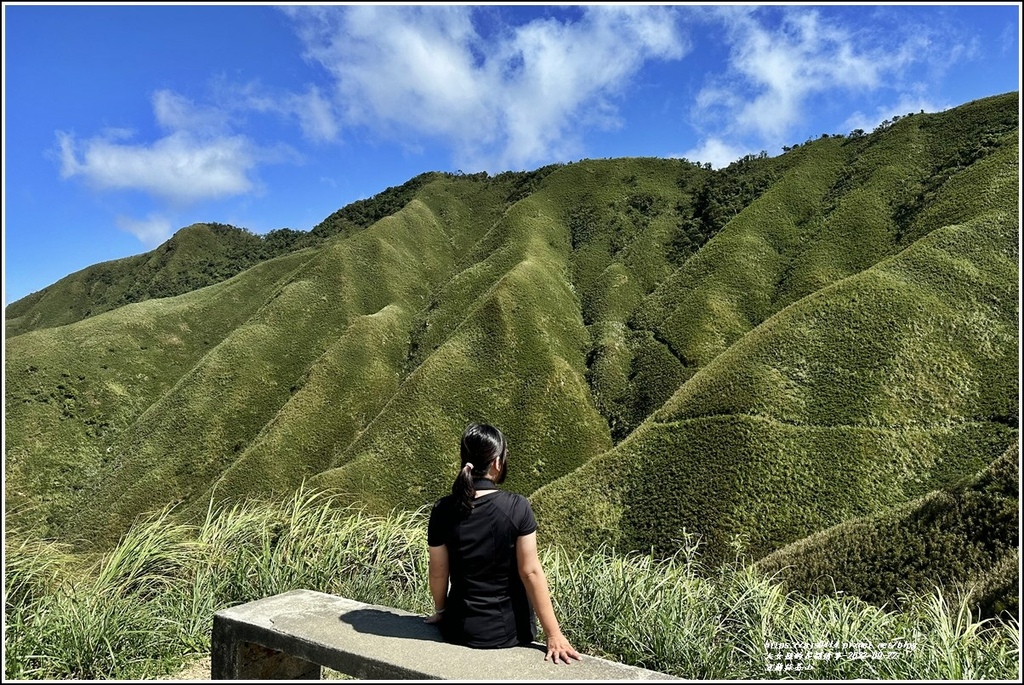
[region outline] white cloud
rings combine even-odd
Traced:
[[[336,97],[345,122],[392,136],[408,133],[440,138],[453,146],[457,166],[496,170],[526,166],[574,151],[585,129],[613,126],[617,122],[613,100],[626,92],[632,78],[649,59],[680,59],[686,50],[672,7],[582,6],[579,20],[540,19],[484,37],[474,24],[472,6],[354,6],[342,8],[316,7],[286,10],[295,20],[308,57],[324,66],[333,77]]]
[[[953,38],[950,27],[911,25],[902,14],[876,17],[886,30],[862,30],[858,25],[841,23],[842,19],[818,9],[800,7],[778,8],[729,6],[717,8],[708,15],[726,29],[723,38],[729,50],[728,64],[724,72],[712,75],[698,95],[691,113],[695,124],[711,138],[696,149],[712,150],[724,145],[740,148],[739,140],[749,141],[747,148],[777,148],[792,141],[802,125],[808,121],[810,108],[829,102],[876,101],[892,93],[895,102],[879,109],[877,119],[861,114],[848,118],[847,131],[857,128],[871,129],[886,117],[930,108],[915,95],[920,87],[918,71],[941,71],[972,54],[970,46]]]
[[[704,140],[700,145],[680,155],[672,155],[676,157],[681,157],[693,162],[702,163],[710,163],[712,167],[717,169],[725,167],[749,153],[747,149],[740,146],[733,145],[718,138],[713,137]]]
[[[804,10],[784,13],[779,28],[768,29],[755,11],[735,11],[730,8],[719,15],[725,22],[730,49],[729,70],[723,83],[713,82],[700,93],[695,114],[704,120],[711,111],[718,121],[721,108],[730,112],[728,131],[758,134],[763,139],[778,140],[803,118],[806,100],[813,94],[831,90],[878,87],[884,64],[891,64],[892,56],[856,43],[854,35],[840,27],[826,23],[817,12]]]
[[[177,131],[150,144],[129,144],[101,136],[78,143],[70,133],[58,132],[62,178],[81,176],[93,187],[104,190],[139,190],[177,204],[186,204],[202,200],[227,197],[251,192],[255,187],[249,176],[261,155],[243,136],[230,136],[201,140],[187,132]]]
[[[297,122],[304,137],[315,142],[333,142],[339,138],[340,126],[330,97],[325,97],[316,85],[308,85],[304,92],[273,92],[257,82],[242,84],[230,83],[219,80],[215,85],[217,99],[222,110],[229,113],[233,119],[241,119],[247,112],[269,113],[285,119],[293,119]]]
[[[298,119],[303,135],[307,138],[314,141],[330,142],[336,140],[339,134],[339,125],[332,108],[331,102],[323,96],[318,88],[311,86],[305,94],[298,94],[292,96],[287,100],[291,110]]]
[[[865,114],[859,111],[851,115],[843,124],[844,133],[859,129],[869,133],[884,121],[890,120],[895,116],[902,117],[911,113],[915,114],[923,112],[930,113],[943,111],[953,105],[938,105],[925,98],[909,96],[905,96],[893,104],[887,104],[878,108],[871,114]]]
[[[189,131],[201,134],[213,134],[227,132],[230,116],[228,111],[210,106],[202,107],[181,95],[168,90],[160,90],[153,93],[152,100],[155,119],[160,126],[171,131]]]
[[[168,239],[173,234],[173,228],[170,220],[160,214],[150,214],[146,219],[136,220],[123,216],[118,216],[115,220],[117,227],[131,234],[138,238],[148,250],[156,247]]]
[[[337,137],[337,129],[328,103],[315,87],[302,94],[286,93],[278,99],[256,94],[258,88],[231,86],[214,95],[214,104],[200,104],[174,91],[158,90],[152,94],[151,101],[155,122],[168,133],[150,142],[134,142],[135,134],[128,129],[108,129],[93,137],[80,140],[70,133],[57,131],[60,172],[63,179],[79,177],[94,189],[105,191],[139,191],[180,208],[201,201],[251,194],[260,189],[253,175],[261,164],[284,161],[299,162],[301,157],[285,144],[258,145],[245,136],[234,133],[233,128],[243,125],[245,112],[269,112],[296,118],[307,137],[316,140],[331,140]]]

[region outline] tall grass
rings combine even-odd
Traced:
[[[700,546],[690,541],[674,557],[657,561],[651,554],[618,554],[611,550],[568,556],[556,549],[547,550],[545,560],[562,629],[583,651],[691,679],[922,679],[926,680],[1015,679],[1019,676],[1020,634],[1018,621],[976,620],[970,608],[970,593],[936,589],[931,594],[903,598],[905,611],[889,612],[849,596],[808,598],[785,592],[779,584],[745,564],[734,561],[709,570],[700,563]]]
[[[193,525],[181,522],[171,507],[136,523],[115,548],[97,558],[74,557],[62,549],[9,530],[5,544],[6,679],[136,679],[174,673],[189,657],[209,652],[212,617],[216,610],[292,589],[306,588],[422,613],[430,607],[426,570],[426,511],[371,516],[356,508],[338,506],[328,495],[304,489],[287,500],[251,500],[228,507],[211,507],[205,519]],[[739,560],[712,569],[703,566],[701,544],[689,537],[671,558],[607,549],[573,554],[552,546],[541,551],[561,627],[580,651],[688,678],[715,679],[1016,679],[1019,674],[1019,623],[974,620],[965,594],[942,591],[902,601],[903,612],[888,612],[850,597],[799,598]]]

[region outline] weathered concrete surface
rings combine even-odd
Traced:
[[[673,679],[668,675],[588,656],[569,665],[546,662],[542,645],[490,650],[475,649],[444,643],[435,627],[424,623],[422,616],[387,607],[371,605],[327,594],[306,590],[296,590],[223,610],[215,614],[212,639],[212,678],[217,679],[319,679],[321,665],[362,679],[375,680],[401,679],[500,680],[632,680]],[[254,663],[246,657],[258,657]]]

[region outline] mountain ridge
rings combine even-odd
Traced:
[[[1018,93],[1007,93],[936,114],[904,116],[867,135],[822,136],[773,158],[750,155],[719,171],[684,160],[641,158],[590,160],[495,176],[427,173],[326,219],[310,245],[282,233],[284,250],[217,282],[172,297],[147,299],[56,326],[27,329],[68,305],[52,287],[47,310],[28,298],[8,308],[6,347],[8,518],[87,548],[109,544],[140,514],[173,501],[201,516],[211,498],[230,500],[312,484],[374,511],[424,506],[448,489],[457,465],[452,446],[469,420],[500,425],[512,447],[509,488],[531,497],[546,539],[587,547],[610,543],[671,553],[677,536],[695,532],[705,537],[709,560],[725,559],[738,535],[757,559],[855,516],[874,516],[984,470],[1017,440],[1019,173]]]

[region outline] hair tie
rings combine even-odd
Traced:
[[[468,462],[464,465],[463,470],[467,470],[471,472],[474,468],[473,464],[469,462]]]

